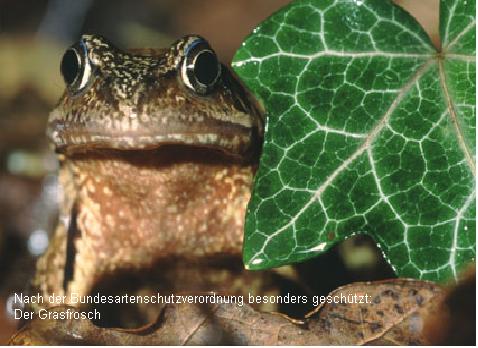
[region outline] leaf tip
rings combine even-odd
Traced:
[[[310,252],[320,252],[324,251],[325,247],[326,249],[327,243],[325,242],[321,242],[323,243],[320,243],[314,247],[313,247],[310,249],[306,251]]]
[[[245,262],[245,269],[248,270],[260,269],[262,264],[265,260],[264,259],[255,257]]]

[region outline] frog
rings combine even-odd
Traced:
[[[64,93],[49,116],[46,133],[57,155],[59,163],[60,204],[58,222],[46,252],[38,260],[30,288],[45,298],[53,294],[63,299],[62,305],[72,305],[71,294],[80,297],[91,293],[100,282],[122,272],[141,274],[154,267],[165,272],[184,262],[191,267],[217,260],[241,257],[245,214],[262,145],[264,130],[264,110],[229,68],[220,62],[215,52],[206,39],[198,35],[186,35],[165,49],[122,50],[100,35],[84,34],[81,39],[66,50],[61,60],[60,70],[66,86]],[[42,306],[51,307],[59,304],[45,301]]]

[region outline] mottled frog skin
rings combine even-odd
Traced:
[[[239,256],[242,249],[244,215],[264,131],[262,114],[255,103],[227,67],[218,62],[214,52],[204,38],[193,35],[184,37],[165,50],[122,51],[100,36],[83,35],[80,41],[67,50],[63,58],[61,69],[66,85],[66,91],[49,117],[47,134],[58,155],[60,163],[59,176],[63,194],[58,225],[46,253],[38,260],[36,274],[32,283],[33,289],[44,295],[88,294],[99,281],[118,272],[143,269],[172,258],[196,260],[227,255]]]

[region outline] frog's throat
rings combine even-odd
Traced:
[[[78,233],[74,241],[75,254],[71,277],[65,282],[65,272],[59,272],[57,276],[48,278],[52,282],[46,286],[38,278],[37,285],[42,284],[44,291],[50,292],[88,294],[96,282],[105,275],[132,269],[147,268],[160,260],[173,258],[199,259],[222,255],[241,256],[244,218],[254,171],[250,165],[231,164],[227,157],[222,157],[216,153],[196,148],[175,147],[148,152],[139,151],[132,155],[124,151],[106,151],[94,153],[77,154],[63,163],[61,169],[63,181],[62,186],[75,187],[74,192]],[[54,240],[61,240],[61,249],[49,250],[37,264],[45,269],[36,273],[45,275],[55,273],[47,268],[54,264],[48,261],[61,250],[66,267],[67,249],[64,245],[69,230],[64,221],[60,221]]]

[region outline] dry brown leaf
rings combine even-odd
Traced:
[[[436,310],[443,293],[440,287],[430,282],[402,279],[394,279],[377,282],[356,283],[336,289],[329,296],[351,295],[366,296],[370,303],[355,304],[337,303],[326,303],[318,307],[302,321],[293,320],[280,314],[257,312],[247,305],[241,306],[224,304],[208,305],[184,304],[166,305],[156,323],[144,328],[135,330],[107,329],[96,327],[88,320],[45,320],[35,319],[28,324],[11,339],[10,344],[21,345],[57,345],[80,344],[126,345],[217,345],[221,344],[250,345],[351,345],[374,344],[428,344],[422,333],[423,319],[428,312]],[[62,311],[66,307],[57,307],[55,311]]]
[[[371,304],[332,304],[320,307],[308,315],[309,323],[309,329],[329,337],[329,344],[336,345],[388,345],[393,344],[406,345],[429,344],[422,335],[423,319],[429,311],[435,310],[441,300],[442,291],[439,286],[431,282],[408,279],[394,279],[392,280],[351,284],[334,290],[330,295],[343,294],[366,294],[370,296]]]

